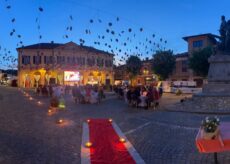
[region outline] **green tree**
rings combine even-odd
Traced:
[[[132,55],[126,60],[126,65],[127,73],[128,73],[131,80],[132,83],[133,78],[135,78],[140,72],[142,65],[141,59],[139,57]]]
[[[154,73],[159,76],[160,80],[166,80],[172,72],[175,66],[175,58],[173,54],[173,51],[169,50],[165,51],[157,51],[153,56],[152,68]]]
[[[189,67],[193,70],[196,75],[204,77],[207,77],[209,68],[209,64],[208,59],[213,53],[213,52],[212,48],[208,47],[198,51],[196,51],[192,53],[192,57],[189,58]]]

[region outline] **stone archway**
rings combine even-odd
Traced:
[[[39,84],[39,80],[41,79],[41,73],[38,71],[37,71],[33,74],[35,81],[36,86],[37,88]]]
[[[49,85],[51,76],[51,72],[49,71],[48,70],[45,74],[45,84]]]

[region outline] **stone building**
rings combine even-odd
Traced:
[[[147,59],[142,61],[142,67],[140,71],[139,75],[136,76],[132,81],[133,85],[145,85],[152,84],[156,81],[156,77],[157,78],[155,74],[153,74],[152,67],[152,59],[148,59],[147,57]],[[127,71],[126,65],[123,65],[116,67],[114,70],[115,75],[114,73],[115,84],[120,84],[125,81],[127,81],[131,82],[131,81],[128,75],[126,69]]]
[[[176,55],[176,66],[169,80],[174,81],[196,81],[198,86],[202,86],[203,84],[203,78],[195,75],[191,69],[189,69],[189,59],[194,51],[197,51],[207,47],[212,47],[216,46],[217,41],[216,40],[217,36],[210,33],[206,33],[208,34],[204,34],[189,36],[183,37],[183,38],[188,44],[188,52],[182,53]]]
[[[17,47],[18,57],[18,85],[21,87],[28,87],[28,88],[46,84],[53,84],[70,85],[79,84],[83,85],[88,84],[101,84],[108,85],[113,84],[114,80],[113,65],[113,54],[108,53],[91,47],[84,46],[80,46],[73,42],[70,42],[65,44],[49,43],[41,43],[18,48]]]

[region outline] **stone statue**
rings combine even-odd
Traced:
[[[226,26],[226,32],[225,45],[225,51],[230,52],[230,20],[228,20]]]
[[[225,16],[221,16],[221,23],[219,31],[220,35],[220,42],[218,47],[218,51],[219,50],[223,52],[230,52],[230,20],[226,21]]]
[[[227,22],[226,24],[225,16],[221,16],[221,23],[219,31],[220,35],[220,41],[221,41],[219,45],[219,49],[223,51],[224,51],[225,47],[226,32],[226,28]]]

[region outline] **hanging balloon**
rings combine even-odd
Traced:
[[[108,24],[111,28],[112,24],[110,21]]]
[[[140,28],[140,32],[143,32],[143,28]]]
[[[127,30],[130,32],[132,32],[132,29],[130,28]]]
[[[43,8],[41,7],[39,7],[39,11],[42,12],[43,12]]]
[[[93,19],[90,19],[90,23],[93,23]]]

